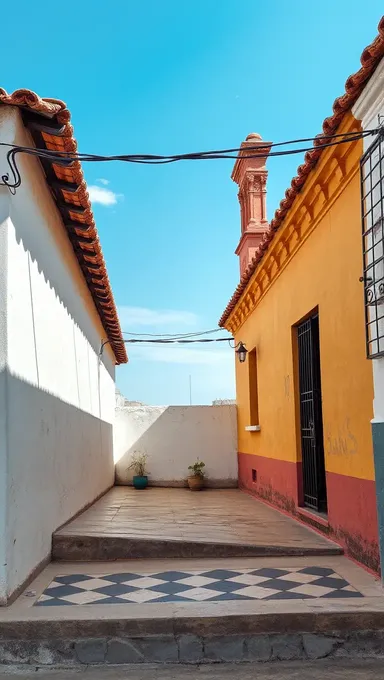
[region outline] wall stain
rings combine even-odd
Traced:
[[[281,493],[272,487],[272,485],[264,482],[262,477],[260,479],[260,483],[257,488],[256,493],[259,497],[280,508],[291,514],[296,515],[296,507],[295,503],[293,499]]]
[[[266,501],[272,505],[289,513],[293,518],[297,518],[320,531],[329,538],[335,540],[345,548],[346,554],[350,556],[376,573],[380,574],[380,560],[378,543],[366,541],[360,534],[350,534],[339,527],[331,526],[326,527],[309,518],[299,515],[297,506],[293,498],[291,498],[275,490],[270,483],[266,482],[261,477],[259,485],[248,485],[240,482],[238,487],[246,489],[251,492],[254,496]]]
[[[332,533],[336,540],[345,545],[348,554],[355,559],[374,571],[375,572],[380,574],[380,560],[378,544],[373,542],[367,542],[360,534],[353,535],[338,527],[333,529]]]

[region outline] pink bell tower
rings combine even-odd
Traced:
[[[240,205],[241,221],[241,237],[235,253],[239,256],[240,273],[241,277],[253,257],[258,246],[268,228],[268,223],[266,215],[266,184],[268,171],[265,166],[266,160],[271,148],[271,142],[264,142],[258,133],[250,133],[242,144],[231,176],[232,180],[238,184],[239,188],[238,196]],[[260,154],[260,158],[250,158],[254,154]]]

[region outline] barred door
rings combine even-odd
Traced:
[[[327,508],[325,466],[323,440],[322,407],[320,367],[319,319],[317,314],[298,325],[298,344],[301,438],[304,504],[309,507],[321,512],[326,512]]]

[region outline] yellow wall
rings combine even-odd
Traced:
[[[330,150],[314,172],[309,184],[291,209],[292,214],[314,194],[316,185],[320,180],[322,188],[326,182],[331,194],[326,191],[322,202],[314,203],[311,219],[307,214],[306,234],[297,248],[274,272],[271,283],[265,288],[251,313],[245,312],[237,330],[231,316],[227,327],[235,331],[236,341],[245,341],[248,351],[256,346],[258,383],[260,432],[246,432],[244,428],[250,424],[249,413],[248,364],[236,362],[236,373],[239,431],[239,451],[294,462],[300,459],[300,448],[296,436],[296,384],[292,327],[318,306],[319,314],[324,444],[327,471],[367,479],[374,479],[370,421],[372,417],[373,385],[371,361],[366,360],[363,289],[359,279],[362,273],[362,249],[360,209],[359,158],[362,153],[362,142],[357,142],[346,151],[344,145]],[[344,152],[344,177],[329,174],[334,165],[332,157]],[[289,213],[280,232],[290,220]],[[348,118],[346,125],[352,126],[354,121]]]

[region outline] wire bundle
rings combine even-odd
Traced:
[[[209,330],[191,333],[180,334],[151,334],[127,332],[123,332],[123,335],[138,336],[141,337],[133,337],[123,340],[124,344],[148,343],[153,344],[183,344],[200,343],[223,342],[227,342],[230,344],[234,339],[230,336],[219,338],[202,338],[201,336],[219,332],[223,332],[224,329],[218,328]],[[110,342],[109,340],[105,340],[101,345],[100,356],[102,355],[104,346]]]
[[[6,173],[2,177],[2,183],[14,192],[21,184],[21,177],[16,160],[17,154],[22,153],[38,157],[47,161],[64,166],[70,166],[74,161],[85,162],[107,162],[116,161],[132,163],[155,165],[166,164],[188,160],[203,160],[236,159],[239,152],[242,152],[242,158],[265,158],[266,154],[270,157],[283,156],[303,153],[317,149],[321,149],[358,140],[366,136],[379,133],[379,129],[374,129],[363,132],[355,132],[330,135],[320,135],[314,138],[306,138],[254,146],[249,146],[245,149],[239,148],[234,148],[165,156],[149,154],[129,154],[105,156],[95,154],[62,152],[57,150],[41,149],[0,143],[0,145],[8,147],[7,158],[13,178],[13,184]],[[274,148],[295,144],[302,144],[307,142],[314,142],[315,146],[277,151],[270,150]]]

